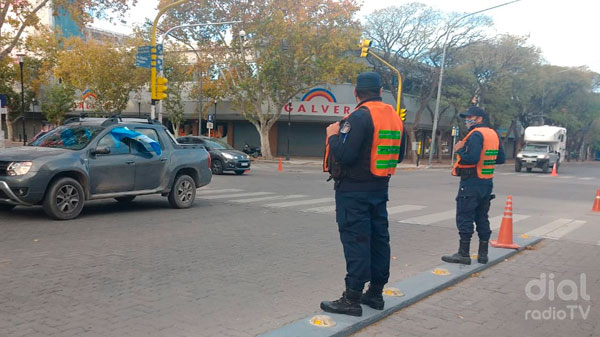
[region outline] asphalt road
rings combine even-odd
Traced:
[[[49,221],[40,208],[16,208],[11,213],[0,213],[0,336],[255,336],[319,311],[320,300],[338,298],[343,288],[344,262],[334,217],[332,185],[315,165],[284,165],[284,172],[277,172],[277,164],[256,164],[249,174],[216,176],[208,187],[201,189],[194,207],[186,210],[172,210],[165,199],[158,196],[140,197],[127,206],[111,200],[89,202],[79,219],[67,222]],[[498,167],[495,182],[496,199],[490,212],[493,227],[499,225],[506,195],[514,197],[515,233],[531,233],[569,242],[570,247],[584,246],[600,252],[600,214],[591,212],[592,203],[600,182],[600,163],[569,163],[561,166],[558,178],[536,172],[516,174],[511,166]],[[458,181],[444,169],[401,170],[391,182],[389,207],[392,256],[391,282],[440,264],[439,255],[456,251],[457,237],[453,215]]]

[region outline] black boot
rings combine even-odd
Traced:
[[[466,241],[460,240],[459,243],[459,248],[458,252],[452,255],[447,255],[442,257],[442,261],[449,263],[457,263],[461,264],[470,265],[471,263],[471,259],[469,254],[470,248],[470,241]]]
[[[325,301],[321,302],[320,306],[322,310],[332,313],[344,314],[354,316],[362,316],[362,308],[360,304],[360,299],[363,291],[355,291],[347,288],[340,299],[333,301]]]
[[[367,305],[372,308],[378,310],[383,310],[384,306],[384,302],[382,294],[383,289],[383,285],[378,285],[370,284],[369,289],[361,296],[360,303]]]
[[[478,262],[482,264],[487,264],[488,260],[488,241],[480,241],[479,243],[478,258]]]

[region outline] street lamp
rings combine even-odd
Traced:
[[[19,58],[20,75],[21,83],[21,105],[22,109],[21,114],[22,121],[23,143],[24,147],[27,143],[26,130],[25,123],[26,119],[25,114],[24,88],[24,79],[23,74],[24,58],[25,54],[23,53],[16,54]]]
[[[459,22],[468,17],[474,15],[487,11],[508,5],[519,1],[521,0],[515,0],[508,2],[504,3],[481,10],[475,12],[469,13],[460,17],[449,26],[445,34],[445,41],[444,39],[442,58],[438,83],[436,103],[434,117],[432,132],[432,138],[429,155],[428,165],[429,167],[432,165],[433,153],[435,149],[436,137],[439,115],[439,110],[441,95],[441,91],[443,76],[444,67],[447,49],[447,44],[450,32]]]
[[[290,143],[291,123],[291,115],[292,105],[291,100],[287,105],[288,117],[288,121],[287,140],[287,144],[286,161],[289,161],[290,159]]]
[[[36,134],[35,123],[35,107],[38,103],[34,96],[31,102],[32,106],[32,110],[31,114],[32,120],[33,132],[33,136],[37,135]]]

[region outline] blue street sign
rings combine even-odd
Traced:
[[[214,122],[214,116],[213,114],[209,114],[208,117],[208,122]]]
[[[151,68],[151,59],[150,55],[137,54],[136,57],[136,64],[135,62],[136,67]]]
[[[138,52],[138,54],[151,54],[151,51],[152,47],[150,46],[139,46],[137,50]]]
[[[142,46],[138,47],[138,52],[136,56],[136,66],[138,67],[151,68],[151,46]]]
[[[163,45],[161,44],[157,44],[156,47],[156,54],[158,55],[162,55],[163,53]]]
[[[163,62],[162,58],[157,58],[156,61],[156,68],[158,72],[162,71]]]

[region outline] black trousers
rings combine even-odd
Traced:
[[[466,241],[470,241],[474,231],[474,223],[476,224],[476,228],[480,241],[489,241],[491,232],[488,214],[492,197],[492,193],[493,185],[491,181],[484,181],[473,177],[469,182],[461,181],[456,199],[457,203],[456,210],[456,223],[461,240]]]
[[[338,225],[346,263],[346,269],[347,273],[345,279],[346,287],[356,291],[362,291],[365,283],[369,281],[373,284],[383,285],[387,283],[389,278],[390,256],[389,234],[387,212],[388,189],[370,192],[342,192],[336,191],[335,195],[336,203],[336,218]]]

